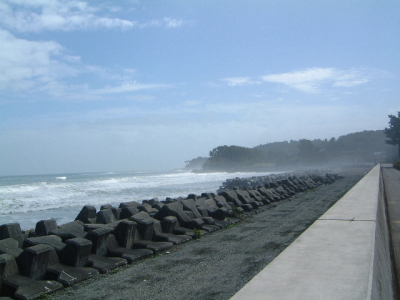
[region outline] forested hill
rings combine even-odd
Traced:
[[[202,158],[203,165],[202,166],[202,171],[250,171],[273,170],[301,167],[326,166],[339,163],[345,164],[387,162],[392,162],[396,155],[396,148],[385,143],[385,135],[382,129],[377,131],[366,131],[348,134],[338,138],[309,140],[304,139],[270,143],[261,145],[251,148],[236,146],[220,146],[211,150],[208,158]],[[187,166],[191,166],[191,161],[187,161]],[[195,161],[200,162],[198,157]]]

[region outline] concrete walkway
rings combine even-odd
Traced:
[[[377,165],[355,186],[339,201],[312,225],[283,252],[237,293],[231,300],[258,299],[268,300],[297,299],[307,300],[348,299],[395,299],[392,282],[392,269],[390,257],[388,233],[383,194],[380,165]]]

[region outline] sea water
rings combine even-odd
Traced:
[[[182,196],[184,197],[191,193],[198,194],[205,192],[215,192],[226,179],[238,177],[243,178],[253,176],[261,176],[271,174],[267,172],[261,173],[250,173],[246,172],[234,173],[194,173],[178,171],[169,172],[128,172],[88,173],[41,175],[17,176],[0,176],[0,224],[16,222],[20,223],[22,229],[34,228],[39,220],[52,218],[56,219],[58,225],[73,221],[84,205],[92,205],[99,209],[101,205],[110,204],[118,207],[120,202],[134,201],[141,202],[142,200],[156,198],[163,201],[167,197],[173,198]]]

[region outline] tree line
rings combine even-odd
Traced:
[[[203,164],[196,168],[205,171],[255,171],[285,169],[291,169],[295,167],[308,167],[328,165],[335,163],[344,163],[348,164],[363,163],[392,162],[396,156],[396,148],[388,143],[385,139],[386,131],[386,130],[368,131],[364,131],[345,135],[338,138],[309,140],[305,139],[277,142],[264,144],[251,148],[243,147],[234,145],[230,146],[219,146],[211,150],[208,158],[200,157],[194,160]],[[188,167],[191,165],[192,160],[186,162]]]

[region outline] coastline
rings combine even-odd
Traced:
[[[363,177],[366,170],[362,168],[344,170],[339,175],[346,176],[330,185],[321,186],[310,192],[298,194],[292,199],[282,201],[268,207],[263,211],[259,211],[232,228],[225,229],[206,235],[199,239],[174,247],[167,253],[118,269],[110,274],[97,276],[51,295],[51,299],[62,300],[78,298],[82,300],[107,299],[228,299],[232,296],[278,255],[319,217]]]

